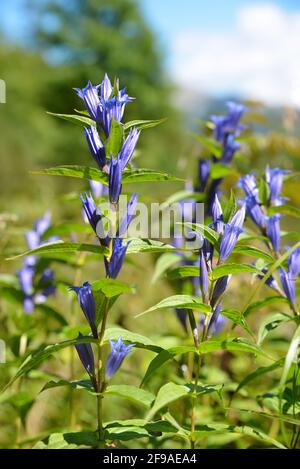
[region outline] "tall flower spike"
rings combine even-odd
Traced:
[[[98,338],[98,334],[96,324],[96,307],[94,297],[92,291],[90,282],[85,282],[81,287],[73,286],[68,288],[77,294],[78,301],[85,316],[90,326],[94,338]]]
[[[91,344],[88,342],[85,343],[75,344],[75,347],[79,357],[85,369],[89,375],[94,387],[95,391],[97,391],[97,384],[95,374],[95,365],[93,352]],[[79,332],[77,339],[81,339],[85,337]]]
[[[120,367],[122,363],[126,356],[130,353],[132,348],[135,344],[126,345],[120,336],[117,341],[110,340],[111,351],[106,364],[106,378],[109,379],[113,376]]]
[[[267,234],[270,240],[272,245],[275,252],[279,252],[280,250],[280,216],[281,215],[277,214],[267,219],[267,226],[266,228]]]
[[[109,180],[109,199],[112,204],[117,204],[119,200],[119,198],[122,188],[122,163],[119,157],[115,158],[111,157],[110,161]]]
[[[92,126],[88,128],[84,126],[84,130],[87,142],[91,153],[94,159],[97,163],[100,169],[102,170],[106,165],[107,164],[106,159],[105,149],[102,143],[96,127],[97,126]]]

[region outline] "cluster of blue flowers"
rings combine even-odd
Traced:
[[[21,290],[24,296],[23,303],[23,308],[26,313],[31,313],[34,309],[34,305],[44,303],[47,298],[55,292],[55,284],[54,271],[48,267],[43,269],[41,273],[39,274],[38,263],[38,257],[34,255],[25,256],[22,266],[17,273]],[[26,232],[25,237],[28,247],[30,250],[34,249],[47,242],[51,242],[57,240],[57,237],[51,237],[46,240],[42,241],[42,237],[51,225],[51,217],[50,213],[46,213],[44,216],[36,221],[32,230]]]
[[[111,81],[106,74],[101,84],[94,87],[90,81],[85,88],[81,89],[76,88],[77,94],[84,102],[86,108],[91,118],[95,121],[95,125],[84,129],[87,141],[92,155],[101,170],[109,174],[109,199],[112,204],[117,204],[122,188],[122,175],[123,171],[129,163],[133,155],[140,133],[137,129],[131,128],[116,157],[110,154],[106,154],[106,150],[105,141],[109,140],[111,130],[113,121],[121,123],[126,104],[134,100],[126,92],[126,88],[119,90],[119,84],[117,80],[113,87]]]
[[[90,282],[85,282],[81,287],[73,286],[69,288],[77,294],[77,298],[84,315],[90,327],[92,336],[96,339],[98,339],[98,332],[96,322],[96,305]],[[124,359],[130,352],[134,344],[126,345],[123,341],[121,337],[116,341],[110,341],[111,349],[109,356],[106,363],[106,381],[114,375],[121,365]],[[91,343],[87,342],[83,342],[75,345],[79,357],[85,369],[89,375],[95,391],[99,391],[95,370],[95,362],[94,355]],[[79,332],[78,339],[84,339],[83,335]]]
[[[219,162],[228,165],[230,164],[236,151],[240,149],[240,143],[236,139],[246,127],[239,122],[246,111],[246,107],[242,104],[231,102],[227,102],[228,114],[224,116],[211,115],[211,120],[214,125],[214,138],[222,146],[222,153],[220,158],[218,158],[214,155],[212,155],[211,159],[199,159],[198,168],[199,184],[195,187],[198,192],[207,192],[207,214],[211,215],[212,206],[214,202],[215,194],[220,195],[220,191],[219,187],[222,181],[222,178],[213,179],[209,184],[209,180],[211,172],[211,162]]]
[[[284,177],[289,171],[278,168],[271,168],[267,165],[266,169],[264,182],[267,189],[267,193],[266,200],[260,201],[259,188],[255,175],[251,173],[244,176],[239,180],[238,185],[244,191],[247,213],[251,219],[259,229],[262,235],[268,238],[268,242],[277,258],[280,257],[281,245],[280,222],[281,214],[277,213],[269,217],[267,210],[271,207],[277,207],[283,204],[286,199],[281,194]],[[289,301],[294,312],[297,312],[296,299],[296,280],[300,271],[300,247],[288,257],[288,269],[280,268],[279,272],[284,293]],[[273,276],[270,276],[267,281],[266,284],[280,293],[280,288]]]
[[[106,153],[106,144],[109,140],[112,127],[114,121],[121,123],[126,104],[134,99],[126,93],[126,88],[119,90],[118,80],[113,86],[106,74],[100,85],[93,86],[90,81],[84,89],[76,89],[79,97],[83,100],[90,117],[95,121],[95,125],[84,129],[87,141],[91,154],[101,170],[108,174],[108,192],[102,184],[90,181],[91,190],[96,198],[108,194],[109,200],[112,205],[113,210],[117,210],[119,199],[122,189],[122,177],[123,171],[129,163],[133,155],[140,133],[137,129],[131,128],[116,157]],[[133,193],[127,205],[126,213],[121,220],[114,236],[110,235],[110,230],[105,234],[104,217],[95,202],[92,195],[87,193],[81,196],[84,218],[89,222],[101,245],[109,249],[109,255],[104,257],[104,262],[107,278],[115,279],[119,274],[123,265],[129,241],[124,243],[124,236],[134,215],[137,199],[137,194]],[[92,336],[98,340],[98,332],[96,322],[96,306],[90,282],[85,282],[81,287],[75,286],[69,288],[76,292],[78,301],[90,327]],[[121,365],[125,357],[131,350],[133,345],[126,345],[120,336],[117,341],[110,341],[111,349],[106,365],[106,380],[110,379]],[[80,359],[90,378],[96,391],[98,388],[93,351],[91,343],[80,343],[75,346]],[[78,338],[84,337],[80,334]]]

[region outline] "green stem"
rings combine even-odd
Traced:
[[[98,431],[98,435],[100,442],[104,442],[105,438],[105,432],[103,426],[103,392],[105,388],[105,365],[103,359],[103,352],[104,338],[106,327],[107,320],[108,316],[108,300],[106,300],[104,307],[104,314],[102,319],[98,345],[98,358],[97,381],[98,388],[97,401],[97,409]]]

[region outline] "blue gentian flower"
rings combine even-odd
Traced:
[[[204,192],[205,189],[207,185],[208,179],[210,175],[210,164],[211,166],[210,160],[206,159],[199,159],[198,166],[198,172],[199,184],[196,189],[200,192]]]
[[[125,357],[130,353],[132,348],[135,344],[126,345],[120,336],[117,341],[110,340],[111,351],[106,364],[106,378],[109,379],[113,376],[120,367]]]
[[[89,180],[89,183],[93,196],[98,199],[99,198],[102,196],[108,195],[108,186],[107,186],[100,182],[99,181]]]
[[[276,202],[280,197],[281,192],[282,188],[283,180],[284,175],[289,173],[291,171],[280,169],[282,168],[270,168],[268,165],[266,168],[266,182],[268,183],[270,191],[270,201],[272,202]]]
[[[218,198],[217,194],[215,194],[214,201],[212,205],[212,218],[214,229],[217,233],[221,234],[223,231],[224,226],[223,217],[223,213],[221,205]]]
[[[237,242],[239,235],[243,232],[242,226],[244,221],[245,211],[245,206],[242,206],[236,213],[232,219],[230,223],[225,224],[224,231],[220,243],[220,262],[224,261],[228,258],[235,246]]]
[[[259,202],[259,197],[258,199],[259,192],[255,176],[251,173],[249,173],[239,179],[237,186],[244,190],[245,194],[250,197],[254,197],[257,203]]]
[[[102,143],[96,127],[97,126],[92,126],[88,128],[86,127],[85,126],[84,130],[87,141],[91,154],[101,170],[106,166],[106,156],[105,149]]]
[[[118,156],[119,156],[120,159],[122,164],[122,168],[123,170],[130,161],[132,157],[137,143],[140,135],[140,130],[139,130],[135,128],[131,128],[128,135],[123,144]]]
[[[120,238],[124,237],[133,218],[135,214],[136,204],[137,206],[138,195],[137,193],[133,193],[127,205],[127,208],[126,213],[122,218],[119,225],[117,232],[117,237]]]
[[[101,124],[102,120],[102,106],[100,102],[99,94],[98,90],[99,86],[93,86],[89,80],[85,88],[82,89],[78,88],[74,88],[78,95],[84,102],[86,108],[92,119],[94,119],[97,123]]]
[[[122,188],[122,162],[120,158],[119,157],[115,158],[111,157],[110,161],[109,178],[109,199],[112,204],[116,204],[118,203]]]
[[[74,291],[77,295],[78,301],[83,312],[91,328],[92,334],[97,339],[98,335],[96,324],[96,307],[94,297],[92,291],[90,282],[85,282],[81,287],[73,286],[69,287],[69,290]]]
[[[280,268],[279,272],[283,289],[286,296],[290,302],[295,308],[296,305],[296,296],[295,279],[291,277],[289,272],[287,272],[282,268]]]
[[[43,217],[42,217],[35,222],[34,226],[34,230],[40,238],[43,235],[50,226],[51,224],[51,214],[50,212],[46,212]]]
[[[230,281],[231,277],[231,275],[227,275],[222,277],[218,278],[215,284],[211,300],[211,305],[213,309],[216,306],[219,299],[222,296],[226,289]]]
[[[226,139],[225,141],[223,150],[220,162],[225,163],[230,163],[233,157],[235,152],[241,148],[241,144],[240,143],[235,141],[233,136],[229,135]]]
[[[19,281],[20,287],[24,295],[23,306],[25,313],[31,313],[34,308],[34,303],[33,296],[34,292],[33,283],[33,279],[35,272],[34,266],[28,266],[24,265],[21,269],[18,270],[17,274]]]
[[[288,260],[288,268],[291,278],[296,279],[297,279],[298,275],[300,271],[300,247],[297,248],[297,249],[293,251]]]
[[[222,309],[222,301],[219,301],[216,305],[213,310],[212,316],[211,316],[208,327],[208,331],[213,335],[216,335],[221,332],[226,322],[226,317],[225,317],[219,313]]]
[[[199,262],[200,268],[200,287],[202,295],[202,299],[204,303],[208,303],[208,285],[209,287],[208,271],[206,262],[204,254],[202,249],[200,249],[200,256],[199,254],[200,260],[200,264]]]
[[[247,196],[245,200],[248,214],[252,220],[260,229],[264,231],[266,228],[267,218],[262,210],[255,197],[256,196],[250,195],[252,196]]]
[[[280,250],[280,214],[277,214],[271,217],[268,217],[267,222],[266,229],[268,238],[270,239],[272,245],[275,252],[279,252]]]
[[[129,242],[128,242],[123,245],[123,240],[119,238],[114,238],[113,241],[112,253],[110,258],[108,259],[105,257],[104,259],[107,277],[110,278],[115,279],[118,275],[121,269],[124,262],[126,252]]]
[[[91,194],[85,193],[85,198],[81,194],[80,198],[82,202],[83,209],[88,220],[95,233],[99,239],[102,246],[107,246],[109,242],[108,238],[109,237],[105,236],[103,222],[103,216],[100,211],[97,207],[95,203]]]
[[[247,108],[241,104],[236,103],[232,102],[226,102],[229,113],[225,116],[211,116],[211,120],[215,125],[214,135],[216,140],[223,143],[225,138],[230,134],[236,137],[244,130],[245,126],[240,124],[240,120],[245,112]]]
[[[86,342],[86,343],[75,344],[75,347],[79,357],[85,369],[89,375],[94,387],[94,388],[97,393],[97,384],[95,374],[95,365],[94,356],[91,344],[90,342]],[[77,339],[81,339],[85,337],[80,333],[79,332]]]

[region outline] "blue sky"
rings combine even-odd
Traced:
[[[247,98],[257,98],[271,104],[286,104],[300,107],[300,46],[300,0],[139,0],[142,10],[157,36],[157,40],[163,49],[166,60],[166,69],[171,79],[183,89],[205,95],[223,95],[231,93]],[[27,18],[23,8],[26,0],[0,0],[0,25],[13,38],[20,40],[25,36],[28,25]]]

